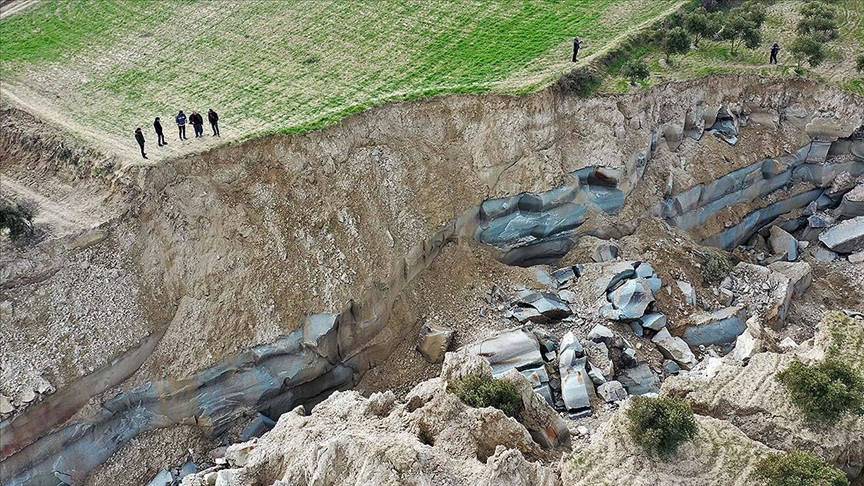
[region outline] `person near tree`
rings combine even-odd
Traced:
[[[778,43],[774,43],[770,51],[770,64],[775,64],[775,66],[778,62],[777,57],[778,52],[779,54],[780,47]]]

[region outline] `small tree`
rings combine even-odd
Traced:
[[[663,50],[666,55],[666,61],[671,62],[670,56],[674,54],[685,54],[690,48],[690,40],[686,32],[680,27],[675,27],[667,32],[663,41]]]
[[[776,379],[786,388],[790,395],[790,401],[803,412],[807,420],[834,423],[847,413],[864,414],[864,380],[861,373],[853,369],[846,363],[836,358],[831,358],[812,366],[806,365],[796,358],[789,367],[776,375]]]
[[[803,62],[806,61],[812,67],[816,67],[824,61],[827,55],[822,43],[811,37],[807,36],[799,35],[792,42],[789,49],[797,63],[797,68],[801,69]]]
[[[857,55],[855,69],[859,72],[864,73],[864,53]]]
[[[647,398],[635,395],[626,411],[626,416],[629,421],[628,430],[632,439],[647,451],[664,459],[675,453],[681,443],[695,437],[698,429],[693,412],[688,403],[676,398]]]
[[[647,78],[651,74],[647,65],[642,59],[637,59],[635,60],[631,60],[625,63],[623,67],[623,74],[630,80],[631,84],[636,84],[636,82]]]
[[[694,46],[698,48],[700,39],[714,36],[719,29],[717,19],[713,16],[703,7],[699,7],[685,16],[683,22],[684,29],[689,33],[694,36]]]
[[[842,471],[811,454],[795,450],[784,453],[769,454],[758,461],[751,476],[754,481],[761,485],[772,486],[811,485],[818,486],[848,486],[849,482]]]
[[[720,38],[731,42],[730,54],[734,55],[736,52],[736,47],[740,47],[742,43],[747,47],[751,49],[758,47],[761,42],[761,36],[760,25],[752,19],[750,15],[742,11],[734,11],[729,13],[720,32]]]
[[[798,23],[796,29],[799,35],[809,36],[820,42],[827,42],[836,39],[839,35],[836,9],[828,5],[818,1],[805,3],[800,7],[801,18]]]

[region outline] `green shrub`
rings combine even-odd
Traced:
[[[35,203],[28,201],[13,202],[4,198],[0,200],[0,230],[8,229],[10,238],[14,243],[34,234],[34,229],[32,221],[36,214],[37,210]]]
[[[849,482],[843,472],[809,453],[798,451],[790,451],[786,453],[771,454],[760,459],[756,464],[751,477],[757,484],[768,486],[848,486]]]
[[[848,412],[859,414],[864,413],[864,379],[861,374],[844,362],[835,358],[829,358],[822,362],[814,365],[806,365],[796,358],[788,368],[777,374],[776,378],[789,392],[791,402],[802,411],[808,420],[831,423],[835,422]]]
[[[467,375],[451,384],[450,391],[457,395],[463,402],[472,407],[496,407],[510,417],[515,417],[521,412],[522,406],[521,398],[514,384],[504,380],[496,380],[488,376]]]
[[[701,269],[701,274],[706,283],[717,283],[724,279],[732,269],[732,265],[727,256],[719,252],[715,252],[711,251],[708,255],[706,260]]]
[[[646,79],[651,74],[647,65],[642,59],[630,60],[624,64],[622,74],[630,80],[631,84],[634,84],[638,81]]]
[[[572,93],[582,97],[588,97],[600,84],[601,80],[597,74],[591,69],[587,67],[580,67],[563,74],[558,79],[557,84],[560,90],[564,93]]]
[[[697,425],[692,411],[688,403],[676,398],[648,398],[636,396],[631,399],[631,403],[626,411],[626,415],[629,420],[628,430],[633,440],[648,452],[665,459],[674,454],[681,443],[695,437],[697,430]]]

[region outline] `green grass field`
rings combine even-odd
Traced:
[[[583,37],[585,56],[604,48],[612,39],[680,2],[676,0],[379,0],[218,0],[44,0],[28,11],[0,20],[0,72],[7,89],[63,119],[125,144],[135,126],[147,126],[157,114],[170,123],[177,109],[205,111],[212,107],[220,113],[224,134],[235,139],[271,131],[297,131],[311,129],[382,101],[453,92],[522,91],[541,86],[569,67],[572,35]]]

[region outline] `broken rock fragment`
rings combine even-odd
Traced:
[[[426,323],[422,328],[416,348],[418,352],[422,355],[427,362],[434,364],[443,362],[444,356],[453,339],[453,330],[445,327],[429,323]]]
[[[653,294],[647,283],[642,279],[637,278],[628,280],[608,295],[609,305],[603,307],[600,312],[602,317],[613,320],[628,320],[637,319],[643,316],[648,306],[654,299]]]
[[[772,252],[777,255],[789,261],[795,261],[798,257],[798,242],[793,236],[778,226],[771,226],[768,242]]]
[[[720,345],[733,343],[746,328],[746,310],[741,306],[735,306],[708,313],[699,313],[694,316],[692,325],[685,330],[682,337],[685,342],[691,346],[710,345]]]
[[[622,384],[618,381],[609,381],[599,386],[597,390],[599,396],[609,403],[625,400],[628,395]]]
[[[668,330],[664,326],[652,339],[663,356],[674,361],[683,368],[689,370],[697,363],[695,356],[685,341],[679,337],[671,335]]]
[[[527,368],[533,365],[542,365],[543,361],[540,352],[539,344],[533,335],[529,332],[520,329],[513,331],[504,332],[485,340],[468,348],[469,353],[483,357],[490,363],[494,375],[499,375],[512,368]]]
[[[646,362],[635,367],[624,370],[618,375],[618,380],[624,387],[630,395],[642,395],[648,393],[657,393],[659,390],[659,381]]]
[[[859,216],[852,219],[846,220],[828,229],[819,236],[819,240],[834,252],[841,253],[852,253],[864,249],[864,216]]]
[[[642,328],[658,331],[667,326],[667,319],[665,315],[661,313],[651,313],[643,315],[640,320]]]
[[[805,262],[786,262],[778,261],[769,265],[770,269],[789,277],[790,283],[793,287],[793,296],[800,297],[812,282],[812,271],[810,265]]]
[[[594,262],[605,262],[613,260],[618,257],[619,251],[617,246],[613,244],[607,242],[603,242],[596,247],[593,254],[592,258]]]
[[[535,311],[529,319],[535,322],[547,322],[550,320],[560,320],[572,314],[569,306],[555,295],[547,292],[535,292],[529,294],[517,301],[517,307]]]

